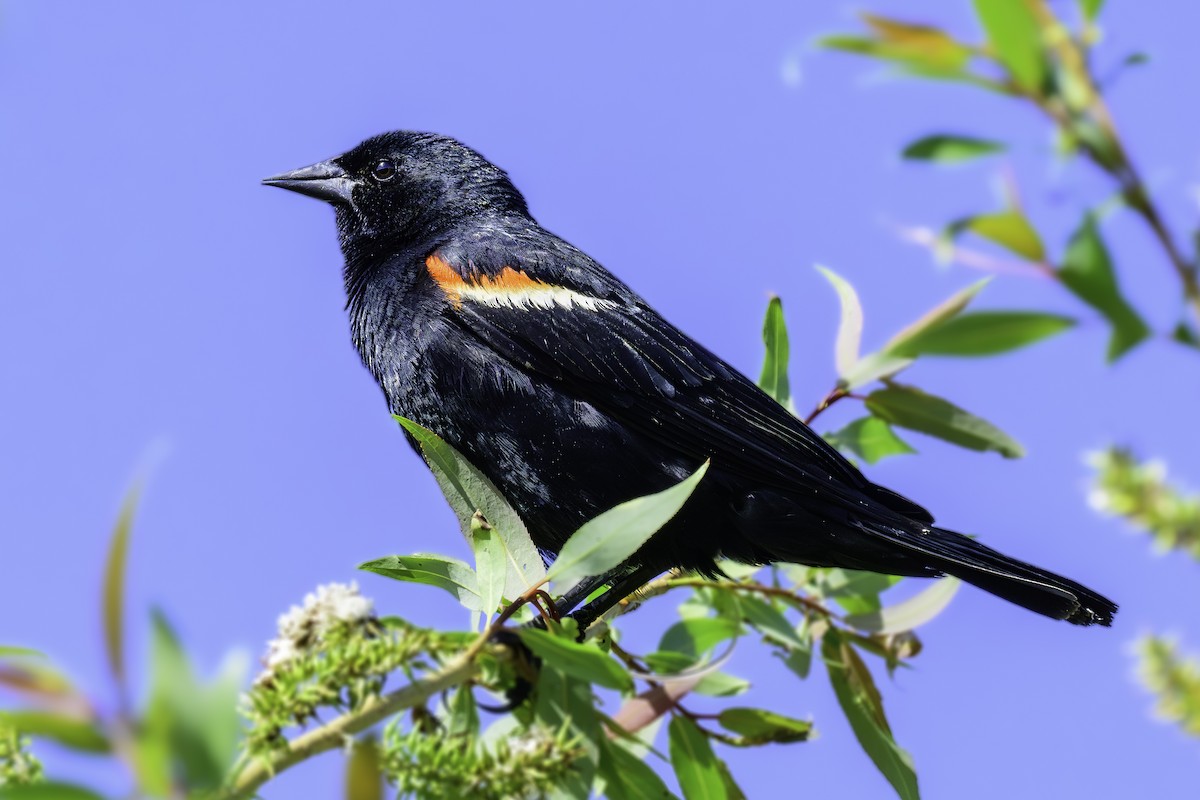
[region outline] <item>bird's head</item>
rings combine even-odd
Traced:
[[[266,179],[262,183],[298,192],[330,203],[336,211],[339,232],[344,251],[355,250],[369,242],[371,251],[383,243],[402,246],[421,243],[468,219],[488,215],[502,216],[528,213],[524,199],[505,174],[478,153],[450,137],[402,130],[374,136],[338,157]]]

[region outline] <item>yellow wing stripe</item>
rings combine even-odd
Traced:
[[[593,311],[614,305],[611,301],[585,295],[568,288],[543,282],[529,276],[526,272],[506,266],[495,276],[481,275],[471,280],[465,278],[436,252],[426,258],[425,265],[430,276],[456,308],[469,301],[491,306],[524,309],[560,307],[571,308],[578,306]]]

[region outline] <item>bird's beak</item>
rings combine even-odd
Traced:
[[[262,181],[264,185],[280,187],[332,203],[350,203],[354,183],[341,167],[330,161],[325,161],[285,173],[267,178]]]

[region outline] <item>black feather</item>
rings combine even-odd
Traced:
[[[714,573],[718,556],[759,563],[783,560],[918,576],[951,574],[1040,614],[1082,625],[1110,625],[1117,606],[1078,583],[1006,556],[959,534],[933,527],[933,515],[909,499],[871,483],[831,446],[737,371],[662,318],[628,287],[581,251],[538,225],[506,174],[474,151],[447,137],[399,131],[372,139],[314,171],[338,183],[317,191],[283,175],[274,183],[332,201],[345,260],[345,278],[354,342],[387,398],[390,409],[433,430],[465,455],[491,479],[524,518],[536,545],[550,555],[586,520],[626,500],[666,488],[711,459],[707,477],[680,513],[625,565],[650,571],[678,566]]]

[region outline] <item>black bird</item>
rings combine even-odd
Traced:
[[[732,367],[672,325],[595,260],[539,225],[505,172],[453,138],[402,130],[373,137],[337,158],[267,179],[263,182],[327,201],[335,208],[354,345],[385,394],[390,410],[433,430],[484,472],[525,520],[535,545],[552,556],[581,524],[618,503],[667,488],[712,459],[708,473],[684,508],[614,575],[597,577],[613,584],[608,594],[581,611],[585,622],[663,570],[676,566],[714,574],[718,556],[756,564],[783,561],[911,576],[953,575],[1034,612],[1080,625],[1110,625],[1117,605],[1078,583],[997,552],[965,536],[934,526],[932,514],[910,500],[871,482],[824,440]],[[593,582],[565,600],[570,608],[599,583]]]

